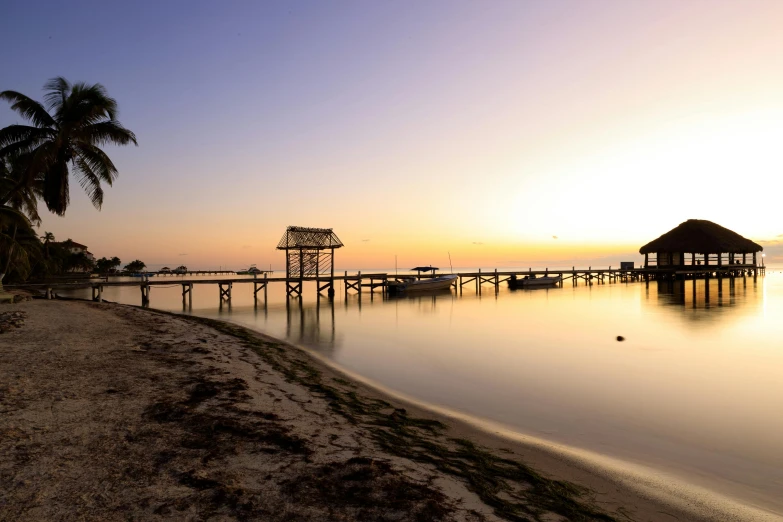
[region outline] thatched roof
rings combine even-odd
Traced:
[[[763,250],[762,246],[732,231],[710,221],[690,219],[663,235],[640,248],[640,254],[672,252],[695,253],[751,253]]]
[[[344,246],[332,229],[313,228],[289,226],[278,244],[277,249],[318,249],[339,248]]]

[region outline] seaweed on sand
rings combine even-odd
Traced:
[[[518,460],[502,457],[467,440],[447,437],[447,426],[438,421],[410,416],[406,410],[394,407],[385,401],[360,395],[350,384],[337,379],[327,380],[320,371],[308,363],[305,358],[288,349],[281,343],[262,339],[246,328],[212,319],[190,316],[176,316],[202,324],[240,340],[289,381],[298,383],[326,400],[333,411],[343,416],[350,422],[365,428],[381,448],[390,454],[433,466],[437,470],[459,478],[486,504],[492,507],[496,515],[511,521],[535,521],[550,520],[552,513],[573,521],[586,520],[612,521],[617,519],[594,506],[588,489],[566,481],[547,478]],[[321,487],[318,479],[313,479],[312,487]]]

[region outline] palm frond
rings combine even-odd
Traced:
[[[68,109],[63,115],[63,121],[78,123],[86,122],[93,123],[104,119],[115,120],[117,115],[117,103],[115,99],[111,98],[105,88],[100,84],[90,85],[80,82],[73,85],[68,100]]]
[[[11,109],[17,112],[38,127],[52,127],[56,126],[56,122],[40,103],[18,92],[7,90],[0,93],[0,98],[11,103]]]
[[[52,137],[56,135],[54,130],[47,128],[42,128],[24,125],[13,124],[1,129],[0,130],[0,156],[4,156],[9,153],[3,152],[6,147],[12,144],[32,139],[31,143],[35,144]]]
[[[99,179],[111,185],[117,177],[118,173],[117,169],[109,157],[99,148],[88,143],[75,143],[76,154],[89,166],[91,171],[97,175]]]
[[[22,229],[31,229],[32,227],[28,218],[21,212],[8,206],[2,205],[4,206],[0,206],[0,225],[7,226],[15,225]]]
[[[32,169],[34,154],[30,153],[7,158],[3,162],[7,175],[0,179],[0,192],[6,205],[25,214],[33,223],[40,225],[41,219],[37,209],[38,197],[40,193],[40,178],[36,178],[36,172]]]
[[[21,192],[15,197],[10,200],[8,204],[14,209],[24,214],[33,225],[38,226],[42,225],[42,220],[38,212],[37,203],[37,199],[30,192]]]
[[[57,77],[49,80],[44,86],[44,90],[48,92],[44,96],[47,110],[54,113],[57,120],[61,122],[62,114],[65,108],[70,88],[69,82],[64,77]]]
[[[110,120],[92,124],[78,131],[78,139],[96,145],[100,146],[108,144],[123,145],[127,145],[131,143],[138,146],[135,134],[126,128],[117,120]]]
[[[100,210],[102,206],[104,193],[100,183],[101,177],[93,171],[89,163],[81,156],[77,156],[74,161],[78,168],[78,181],[87,194],[96,209]]]

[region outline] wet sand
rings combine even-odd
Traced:
[[[668,490],[662,482],[638,480],[642,476],[554,446],[504,433],[491,433],[444,412],[437,412],[382,392],[340,372],[302,350],[235,325],[105,303],[36,300],[2,306],[1,312],[20,312],[0,336],[0,520],[156,518],[270,520],[728,520],[777,519],[771,515]]]

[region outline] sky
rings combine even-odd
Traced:
[[[72,182],[71,203],[65,218],[46,213],[41,230],[86,244],[94,255],[144,260],[150,268],[185,264],[192,268],[285,267],[284,253],[274,249],[288,225],[333,228],[345,245],[336,255],[337,268],[388,267],[424,264],[482,267],[618,265],[620,261],[641,259],[638,248],[689,218],[712,220],[764,245],[768,262],[783,262],[783,223],[779,220],[783,162],[783,43],[779,33],[782,2],[569,0],[539,1],[476,1],[102,2],[24,2],[5,0],[0,19],[0,89],[17,90],[41,101],[43,84],[51,77],[102,84],[119,103],[119,120],[137,135],[139,147],[106,148],[121,173],[98,212]],[[0,104],[0,127],[23,120]]]

